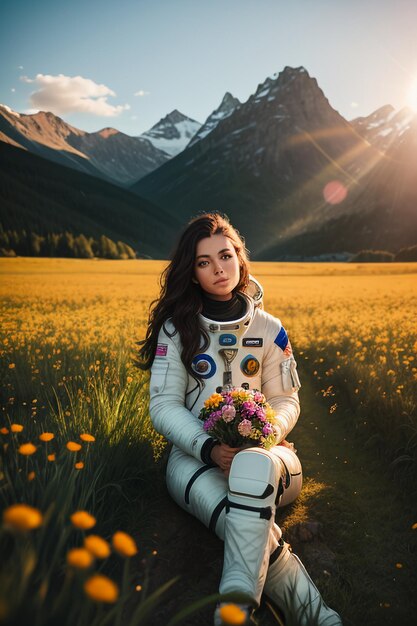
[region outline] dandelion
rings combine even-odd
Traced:
[[[234,604],[226,604],[221,607],[219,612],[222,621],[226,624],[234,625],[238,625],[245,624],[247,616],[245,610],[244,612],[241,608]]]
[[[9,434],[9,430],[5,427],[3,427],[0,429],[0,433],[4,435],[5,435]]]
[[[55,436],[53,433],[48,432],[44,432],[39,435],[39,439],[44,442],[48,442],[52,440]]]
[[[86,433],[84,433],[80,435],[80,439],[87,442],[93,442],[95,441],[95,437],[93,435]]]
[[[137,546],[133,538],[129,534],[119,531],[113,535],[112,542],[113,547],[121,556],[126,557],[130,557],[135,555],[138,551]]]
[[[23,430],[23,425],[15,423],[13,423],[10,428],[11,432],[15,433],[22,432]]]
[[[43,520],[42,513],[37,509],[28,505],[22,504],[15,504],[8,507],[3,513],[3,521],[5,525],[19,531],[25,531],[37,528],[41,525]]]
[[[9,363],[8,367],[9,369],[13,369],[15,368],[15,364],[13,363]]]
[[[93,527],[96,523],[96,519],[90,514],[87,511],[81,510],[73,513],[70,517],[72,523],[75,527],[83,530],[87,530]]]
[[[74,469],[80,470],[84,468],[84,463],[80,461],[80,462],[75,463],[74,467],[76,468]]]
[[[32,443],[25,443],[27,444],[23,444],[18,448],[18,452],[22,455],[27,456],[29,456],[35,453],[37,449]]]
[[[47,455],[47,460],[50,462],[54,462],[56,460],[56,456],[55,453],[50,453],[52,454]]]
[[[83,548],[74,548],[69,550],[67,554],[67,563],[72,567],[79,569],[86,569],[90,567],[93,561],[93,556],[87,549]]]
[[[103,575],[97,574],[87,580],[84,584],[84,591],[91,599],[98,602],[113,603],[117,600],[119,593],[118,586],[109,578]]]
[[[80,450],[82,446],[80,446],[82,445],[72,441],[68,441],[66,445],[67,449],[72,452],[76,452]]]
[[[88,535],[84,541],[84,547],[95,557],[99,559],[104,559],[109,556],[111,551],[109,543],[101,537],[97,535]]]
[[[127,383],[131,383],[133,379],[131,376],[128,376],[126,380],[127,380]]]

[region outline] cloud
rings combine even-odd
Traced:
[[[359,105],[360,104],[354,101],[352,101],[350,105],[353,108],[357,108]]]
[[[145,96],[150,95],[150,92],[144,90],[140,90],[135,93],[134,92],[134,96],[144,97]]]
[[[127,104],[114,106],[107,102],[107,98],[116,96],[115,92],[105,85],[96,83],[80,76],[71,77],[60,74],[56,76],[37,74],[34,80],[22,75],[21,80],[27,83],[35,84],[38,88],[30,94],[30,105],[39,110],[46,110],[61,115],[75,112],[88,113],[99,116],[114,117],[131,107]]]

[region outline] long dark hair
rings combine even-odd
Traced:
[[[225,215],[216,212],[201,215],[191,220],[182,233],[172,255],[172,260],[162,273],[160,280],[161,291],[158,299],[151,303],[146,339],[140,343],[139,358],[136,363],[142,369],[150,369],[155,356],[159,332],[164,323],[171,317],[175,329],[174,334],[178,331],[182,346],[181,359],[188,373],[195,378],[195,374],[190,366],[195,355],[208,347],[208,335],[200,325],[198,315],[202,310],[201,287],[193,281],[196,249],[197,243],[202,239],[212,235],[221,234],[229,238],[237,254],[240,268],[240,280],[234,291],[245,291],[249,281],[249,263],[244,241]]]

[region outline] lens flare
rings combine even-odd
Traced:
[[[347,187],[344,184],[337,180],[333,180],[326,184],[323,190],[323,194],[325,201],[330,204],[335,205],[341,203],[347,197],[348,191]]]

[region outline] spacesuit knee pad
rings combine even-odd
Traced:
[[[231,467],[229,477],[229,495],[232,499],[248,505],[269,506],[274,507],[277,495],[278,487],[282,471],[282,464],[278,456],[271,455],[270,452],[260,448],[251,448],[239,452],[234,458]]]

